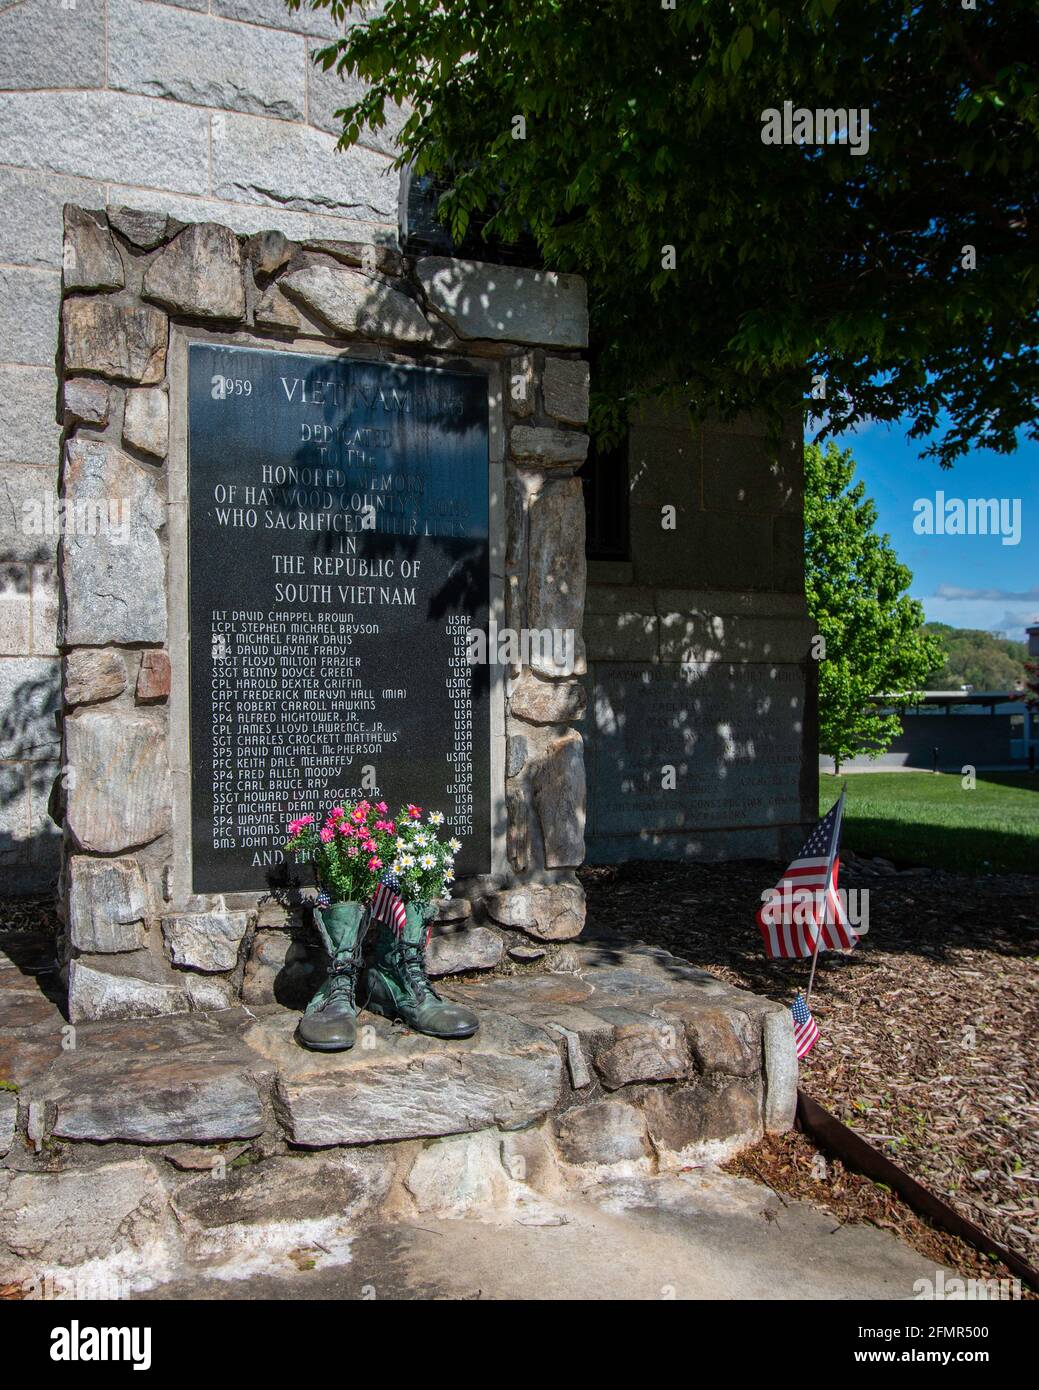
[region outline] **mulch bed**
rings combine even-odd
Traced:
[[[811,1006],[823,1036],[802,1066],[803,1089],[938,1195],[1033,1265],[1039,1262],[1039,878],[1031,875],[969,876],[937,871],[896,872],[881,861],[854,860],[841,874],[841,887],[869,890],[869,930],[853,953],[821,955]],[[807,982],[809,962],[769,962],[754,917],[762,890],[775,884],[784,866],[751,861],[723,864],[636,863],[583,870],[591,933],[618,934],[660,945],[742,988],[788,1003]],[[862,1219],[887,1221],[919,1249],[913,1223],[926,1227],[947,1252],[942,1258],[967,1270],[965,1247],[920,1222],[898,1198],[886,1197],[883,1210],[874,1210],[860,1195],[875,1184],[844,1174],[835,1215],[857,1202]],[[756,1160],[799,1196],[798,1155],[809,1140],[796,1136],[767,1144]],[[814,1188],[810,1199],[828,1205]]]
[[[989,1280],[1014,1279],[1012,1274],[1003,1264],[986,1257],[964,1241],[934,1227],[885,1187],[845,1167],[838,1158],[821,1155],[811,1139],[796,1130],[784,1135],[768,1136],[751,1149],[744,1151],[722,1166],[730,1173],[765,1184],[784,1199],[803,1200],[831,1213],[839,1224],[868,1224],[887,1230],[934,1263],[953,1269],[962,1277]],[[1021,1300],[1039,1300],[1039,1294],[1021,1284]]]
[[[56,933],[59,926],[53,899],[49,897],[3,899],[0,903],[0,931],[27,931]]]

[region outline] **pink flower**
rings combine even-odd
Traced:
[[[346,837],[353,837],[356,833],[353,826],[349,824],[346,820],[339,822],[337,828],[339,833]]]
[[[352,811],[352,819],[359,824],[365,820],[366,816],[366,811],[359,805]]]
[[[302,829],[307,825],[313,823],[313,817],[308,815],[296,819],[290,822],[288,826],[288,835],[293,836],[299,834]]]
[[[369,853],[374,853],[377,849],[377,845],[375,841],[369,838],[362,842],[362,848]]]
[[[419,819],[422,813],[421,808],[413,804],[408,804],[407,811],[410,818],[415,819]]]
[[[382,867],[382,861],[377,856],[373,856],[369,859],[367,867],[371,872]]]
[[[376,803],[376,810],[384,815],[388,810],[388,805],[384,802]]]
[[[326,825],[319,831],[319,837],[323,843],[327,843],[331,841],[333,837],[333,831],[330,827]]]
[[[345,812],[343,808],[339,806],[332,808],[329,814],[329,820],[334,821],[339,821],[345,817]]]
[[[353,858],[357,857],[358,853],[358,850],[356,846],[350,846],[347,850],[348,857]]]

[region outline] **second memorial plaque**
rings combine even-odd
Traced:
[[[489,596],[487,384],[483,376],[358,360],[195,343],[189,349],[188,431],[193,892],[262,891],[278,878],[287,820],[363,796],[395,803],[404,797],[445,813],[448,829],[464,842],[456,867],[460,877],[490,869],[490,709],[488,668],[467,663],[467,630],[487,627]]]

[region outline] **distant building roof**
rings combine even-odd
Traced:
[[[961,688],[954,690],[931,690],[922,692],[918,700],[911,703],[960,704],[999,703],[1013,701],[1023,693],[1023,689],[1008,691],[993,691],[965,690]],[[891,704],[910,703],[904,692],[885,694],[881,693],[870,697],[872,701]]]

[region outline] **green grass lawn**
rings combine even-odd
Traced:
[[[974,790],[964,789],[960,775],[922,772],[853,773],[847,777],[847,801],[843,843],[860,855],[885,857],[900,867],[919,865],[970,873],[1021,871],[1039,874],[1039,773],[978,773]],[[828,809],[838,797],[843,779],[820,773],[820,813]]]

